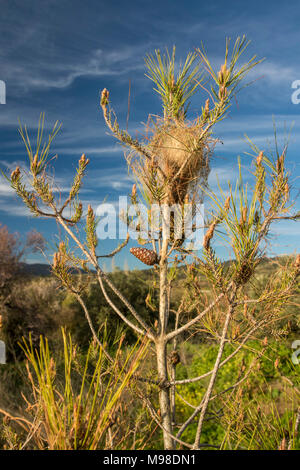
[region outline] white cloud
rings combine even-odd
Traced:
[[[14,193],[14,192],[10,185],[9,184],[0,182],[0,196],[8,196]]]
[[[26,217],[30,216],[33,217],[29,210],[23,203],[20,199],[19,204],[15,202],[12,203],[10,200],[6,199],[1,199],[0,202],[0,211],[10,216],[15,217]]]
[[[264,83],[264,87],[267,80],[273,85],[284,83],[292,83],[292,81],[296,79],[300,79],[300,67],[296,65],[297,66],[287,66],[278,62],[273,62],[268,60],[263,62],[255,67],[249,74],[248,77],[257,79],[261,78]]]
[[[80,56],[72,55],[68,57],[64,56],[57,50],[51,58],[45,56],[41,53],[39,60],[31,61],[26,60],[26,57],[20,59],[17,64],[8,58],[2,60],[2,65],[5,70],[6,81],[10,88],[17,87],[24,89],[52,89],[50,88],[63,89],[68,87],[78,78],[83,77],[122,76],[130,72],[145,68],[142,60],[137,60],[144,49],[144,45],[139,45],[134,47],[123,46],[120,50],[115,50],[105,51],[101,49],[91,50],[88,55]],[[39,51],[37,48],[37,56],[39,56]]]
[[[55,148],[55,152],[58,154],[75,155],[81,155],[83,151],[86,155],[86,156],[91,155],[99,155],[106,154],[119,153],[121,156],[123,152],[124,154],[124,149],[120,145],[116,146],[108,146],[104,147],[100,146],[94,147],[90,147],[86,145],[83,143],[79,144],[66,147],[67,148],[61,147]]]
[[[275,235],[275,236],[279,236],[298,237],[299,240],[300,234],[300,225],[299,221],[282,221],[277,223],[272,226],[271,233]]]

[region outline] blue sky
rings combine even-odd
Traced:
[[[58,154],[59,158],[55,162],[55,175],[62,190],[66,192],[80,155],[84,152],[91,161],[87,177],[81,193],[84,204],[91,202],[94,208],[104,200],[115,203],[119,196],[130,193],[132,184],[127,171],[122,149],[106,131],[99,105],[99,94],[104,87],[109,88],[113,107],[122,126],[126,127],[128,87],[131,82],[131,97],[129,129],[133,134],[142,130],[142,123],[147,121],[148,114],[160,114],[160,99],[152,92],[152,83],[145,77],[144,56],[156,49],[172,48],[175,43],[178,60],[203,43],[212,63],[221,66],[226,37],[235,38],[244,34],[252,41],[244,58],[255,55],[266,60],[251,72],[252,85],[242,90],[227,119],[218,125],[214,132],[224,143],[218,146],[212,161],[211,186],[216,187],[216,173],[224,186],[229,178],[233,182],[237,174],[237,155],[241,155],[242,163],[246,174],[250,168],[249,157],[243,153],[249,149],[243,137],[246,133],[262,150],[273,144],[273,119],[276,124],[279,142],[283,144],[285,132],[293,125],[288,154],[288,160],[295,196],[299,188],[300,164],[299,148],[300,140],[300,105],[291,103],[292,81],[300,79],[299,43],[300,37],[299,22],[300,2],[217,1],[209,2],[168,0],[136,1],[104,1],[52,0],[38,1],[0,0],[0,79],[6,82],[6,105],[0,104],[0,168],[10,170],[18,164],[25,165],[26,158],[23,145],[17,131],[19,118],[34,135],[40,113],[45,111],[47,128],[51,127],[57,119],[62,122],[62,128],[52,147],[53,155]],[[32,218],[1,177],[0,182],[0,222],[23,235],[32,228],[39,229],[53,245],[58,233],[55,222]],[[299,249],[300,227],[299,223],[279,223],[274,229],[270,254],[291,253]],[[117,257],[116,264],[122,267],[126,259],[129,266],[142,267],[128,252]],[[190,109],[191,117],[195,116],[203,103],[200,97],[194,97]],[[104,254],[116,246],[116,242],[102,241],[100,251]]]

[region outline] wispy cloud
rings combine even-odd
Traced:
[[[24,66],[24,70],[19,70],[19,73],[26,70],[26,74],[23,79],[21,84],[26,87],[43,88],[59,88],[61,89],[69,87],[77,78],[83,77],[120,76],[125,75],[129,72],[143,68],[143,64],[138,63],[134,63],[135,52],[134,48],[126,48],[122,51],[107,52],[100,49],[91,52],[90,58],[84,60],[67,64],[53,62],[51,66],[51,73],[49,74],[49,63],[43,63],[34,75]]]
[[[261,78],[265,84],[267,80],[270,85],[275,85],[284,83],[291,84],[293,80],[300,79],[300,68],[298,64],[291,65],[287,66],[286,64],[278,62],[269,61],[265,61],[257,66],[248,76],[252,78],[262,77]]]
[[[145,68],[139,59],[146,45],[141,45],[130,47],[125,45],[120,48],[113,50],[94,49],[87,54],[71,54],[66,58],[59,49],[55,50],[51,56],[45,56],[39,48],[35,47],[37,54],[34,61],[25,54],[19,59],[17,63],[8,56],[2,58],[2,66],[5,71],[5,80],[10,88],[17,92],[17,88],[24,89],[52,89],[50,88],[63,89],[69,87],[77,79],[83,77],[99,77],[106,76],[119,78],[130,72]]]
[[[78,144],[66,147],[58,147],[54,149],[57,154],[73,155],[75,156],[84,153],[87,155],[92,155],[96,156],[98,155],[117,154],[121,155],[124,153],[124,149],[119,145],[104,147],[99,146],[93,147],[88,146],[83,143]]]
[[[13,194],[14,192],[13,190],[8,183],[6,183],[0,182],[0,196],[9,196]]]
[[[16,201],[13,202],[9,199],[5,199],[1,198],[0,201],[0,211],[5,214],[11,217],[26,217],[30,216],[33,217],[28,208],[20,201],[20,203],[14,202]]]

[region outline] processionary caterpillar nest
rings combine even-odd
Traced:
[[[182,122],[173,122],[156,127],[155,133],[150,141],[149,146],[152,154],[155,155],[155,162],[162,170],[168,180],[167,194],[165,202],[171,205],[177,203],[183,203],[186,196],[201,178],[203,184],[206,184],[209,172],[209,158],[211,150],[207,141],[201,142],[202,127],[197,122],[193,125],[188,125]]]

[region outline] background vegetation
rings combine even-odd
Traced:
[[[6,291],[6,300],[2,299],[1,307],[2,319],[1,337],[8,346],[8,363],[0,366],[0,408],[6,412],[1,419],[1,449],[23,449],[30,429],[10,418],[16,416],[31,420],[35,415],[26,400],[32,399],[33,391],[22,339],[31,337],[32,345],[39,348],[40,335],[46,336],[49,344],[49,353],[55,363],[60,389],[64,381],[62,374],[64,363],[62,327],[72,336],[73,345],[80,344],[76,358],[75,390],[79,391],[87,353],[96,356],[89,329],[83,313],[76,300],[65,290],[61,288],[57,279],[50,275],[32,275],[26,265],[20,263]],[[291,360],[292,354],[291,343],[299,338],[300,328],[300,316],[299,311],[300,289],[291,303],[282,309],[281,327],[268,338],[267,347],[254,372],[235,394],[216,399],[204,429],[204,441],[214,446],[217,440],[223,449],[270,449],[287,448],[294,434],[299,400],[295,387],[299,387],[299,365],[294,365]],[[97,441],[98,448],[143,449],[160,449],[163,445],[157,425],[142,407],[138,407],[134,397],[142,391],[151,394],[151,390],[143,383],[126,390],[119,402],[118,425],[113,423],[109,441],[107,436]],[[180,348],[181,363],[177,365],[178,380],[203,374],[213,366],[217,348],[208,336],[195,335],[183,342]],[[153,269],[125,272],[117,269],[109,275],[117,287],[121,289],[149,323],[153,322],[150,308],[144,304],[152,283]],[[106,323],[107,334],[106,339],[112,354],[117,349],[124,327],[118,316],[111,312],[103,296],[96,287],[94,278],[90,278],[85,300],[95,325],[100,328]],[[238,380],[242,370],[249,365],[259,344],[266,340],[263,331],[257,339],[220,370],[216,386],[216,392],[226,389]],[[177,398],[177,410],[183,422],[188,416],[185,401],[197,405],[206,384],[197,382],[181,389]],[[284,265],[289,257],[266,259],[261,263],[250,289],[263,288],[280,264]],[[155,364],[154,355],[149,349],[142,366],[148,377],[155,378]],[[129,329],[121,347],[123,355],[136,347],[136,340]],[[51,437],[47,436],[46,441],[40,435],[38,439],[30,439],[25,448],[47,448]],[[179,275],[174,288],[175,309],[185,277],[183,272]],[[191,442],[197,421],[182,437]],[[205,277],[200,276],[201,289],[210,290]],[[300,439],[296,437],[291,448],[300,449]],[[232,350],[230,346],[225,348],[224,358],[228,356]],[[93,370],[93,360],[90,356],[90,372]],[[64,439],[61,446],[67,445]]]

